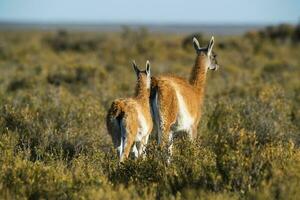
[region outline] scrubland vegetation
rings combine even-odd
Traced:
[[[5,31],[0,32],[0,199],[295,199],[300,197],[300,47],[299,26],[295,27],[284,25],[246,34],[241,36],[215,36],[216,44],[214,49],[221,69],[214,72],[209,71],[203,117],[198,130],[198,139],[192,143],[184,138],[177,138],[171,163],[167,165],[165,150],[157,147],[153,138],[148,146],[146,159],[129,160],[122,164],[118,162],[105,126],[105,114],[112,100],[118,97],[128,96],[134,94],[135,75],[130,63],[133,58],[139,63],[144,63],[148,58],[151,62],[153,75],[164,73],[173,73],[187,78],[194,62],[195,54],[192,45],[192,35],[179,35],[150,33],[145,29],[134,31],[126,28],[120,33],[65,32]],[[198,37],[201,45],[206,45],[210,37],[199,33]]]

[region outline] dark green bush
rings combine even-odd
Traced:
[[[71,35],[66,31],[64,30],[60,30],[62,31],[58,31],[56,35],[52,37],[50,37],[45,40],[47,44],[52,47],[54,51],[72,51],[83,52],[94,51],[98,49],[99,49],[99,43],[101,43],[101,38],[95,39],[83,38],[79,35],[75,37]]]

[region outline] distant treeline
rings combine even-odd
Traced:
[[[78,52],[95,51],[101,49],[101,44],[103,41],[103,37],[81,37],[80,35],[74,38],[74,34],[69,34],[69,32],[65,30],[59,30],[56,34],[49,37],[45,38],[45,42],[56,51],[80,51]],[[244,37],[254,42],[260,42],[264,40],[275,42],[296,43],[300,43],[300,24],[296,25],[284,24],[273,26],[268,26],[262,29],[258,30],[249,31],[243,35]],[[138,29],[131,29],[128,27],[124,27],[121,35],[125,38],[131,37],[146,38],[148,35],[148,31],[145,27]],[[181,44],[183,49],[188,49],[192,47],[191,42],[193,37],[197,38],[201,44],[205,44],[208,42],[206,38],[204,33],[200,32],[196,32],[187,36],[183,39]],[[222,42],[217,45],[222,49],[233,45]]]
[[[245,34],[245,36],[254,39],[268,39],[274,41],[278,41],[283,42],[285,41],[298,42],[296,43],[300,42],[300,22],[299,24],[295,26],[287,24],[283,24],[275,26],[268,26],[265,28],[261,30],[257,31],[250,31]]]

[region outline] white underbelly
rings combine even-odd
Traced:
[[[191,128],[194,122],[194,119],[189,112],[182,96],[177,90],[176,93],[176,94],[178,102],[178,113],[177,117],[176,122],[173,127],[172,129],[174,132],[179,131],[189,131]]]

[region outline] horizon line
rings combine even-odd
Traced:
[[[126,25],[124,26],[129,25],[149,26],[193,26],[197,25],[212,26],[264,26],[277,25],[284,24],[295,25],[300,24],[300,21],[296,23],[292,22],[276,22],[278,23],[270,22],[171,22],[173,21],[165,22],[153,22],[147,21],[143,22],[135,21],[105,21],[89,20],[83,21],[85,20],[70,21],[72,20],[54,21],[55,20],[49,21],[29,20],[24,21],[18,20],[1,20],[0,18],[0,25],[6,24],[7,25],[15,25],[13,24],[22,25],[84,25]]]

